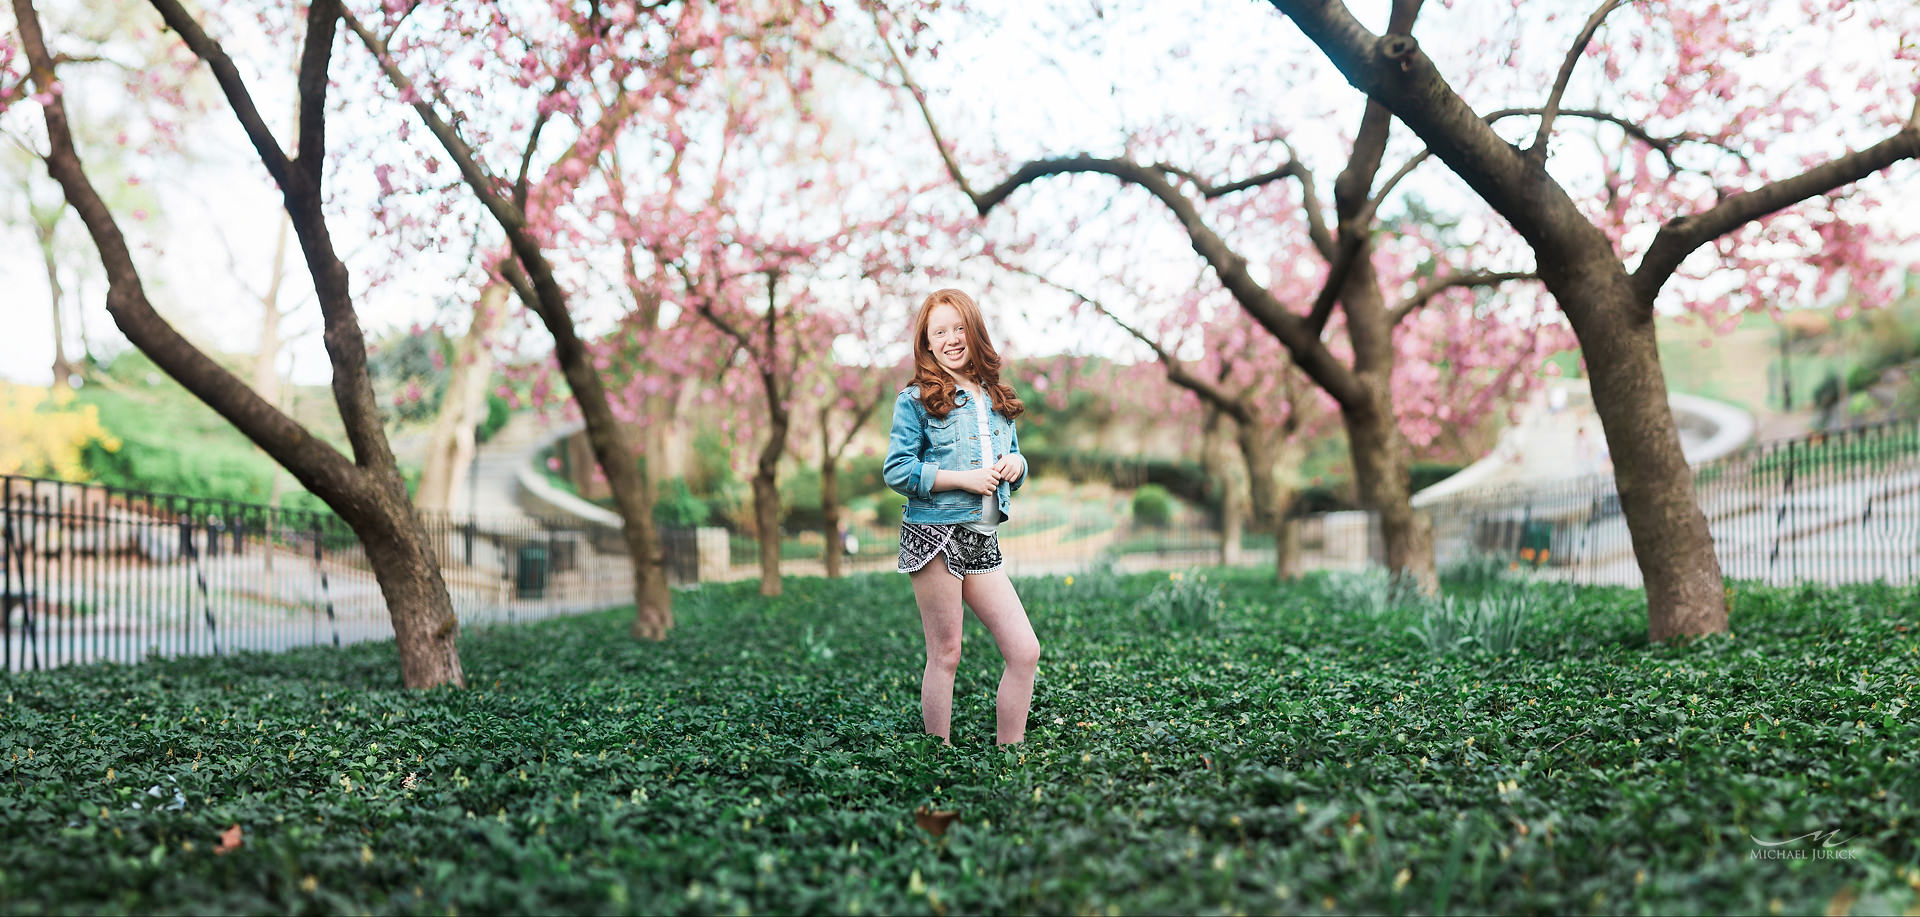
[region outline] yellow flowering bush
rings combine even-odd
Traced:
[[[50,477],[68,480],[82,480],[86,477],[81,458],[84,448],[96,441],[109,452],[117,451],[121,444],[102,425],[95,405],[73,405],[77,397],[66,387],[43,388],[0,381],[0,473]]]

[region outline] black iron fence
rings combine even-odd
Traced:
[[[149,656],[261,650],[390,638],[393,632],[385,604],[358,540],[339,517],[325,513],[0,475],[0,672],[96,661],[136,662]],[[530,620],[631,602],[632,574],[619,533],[590,525],[522,517],[487,519],[428,514],[423,518],[462,625]],[[670,572],[691,580],[692,532],[666,532]]]
[[[1832,584],[1881,581],[1901,585],[1920,583],[1920,424],[1899,422],[1843,430],[1757,445],[1694,469],[1695,488],[1726,578],[1775,584],[1809,582]],[[1641,580],[1612,474],[1607,473],[1527,489],[1487,488],[1468,492],[1426,509],[1434,524],[1437,561],[1443,566],[1478,556],[1498,556],[1544,575],[1577,583],[1640,586]]]
[[[331,514],[0,475],[0,672],[92,661],[136,662],[149,656],[277,649],[392,637],[387,610],[357,537]],[[1908,421],[1759,445],[1695,469],[1696,488],[1726,577],[1768,583],[1920,582],[1920,427]],[[522,517],[491,519],[427,514],[424,520],[462,625],[522,621],[630,603],[632,572],[619,531],[589,523]],[[1641,582],[1612,475],[1602,474],[1528,488],[1481,488],[1428,507],[1439,565],[1495,560],[1573,583],[1636,586]],[[1125,571],[1218,563],[1273,564],[1274,536],[1250,531],[1230,553],[1220,531],[1191,523],[1141,525],[1112,509],[1032,513],[1001,530],[1003,552],[1014,575],[1061,574],[1109,564]],[[1360,569],[1384,560],[1378,525],[1364,512],[1315,514],[1295,521],[1302,568]],[[754,557],[722,529],[664,529],[669,580],[684,583],[755,576]],[[842,551],[846,573],[893,570],[898,530],[857,525],[835,544],[812,532],[796,535],[784,546],[783,573],[819,575],[826,551]]]

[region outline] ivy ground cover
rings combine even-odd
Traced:
[[[1734,635],[1650,648],[1635,593],[1495,585],[1522,597],[1528,615],[1510,652],[1434,644],[1430,609],[1371,600],[1334,577],[1280,588],[1258,573],[1031,580],[1022,585],[1044,649],[1028,742],[1007,750],[990,746],[997,653],[971,621],[956,695],[955,748],[917,734],[921,636],[904,576],[789,581],[786,596],[766,601],[745,584],[682,594],[679,628],[664,646],[630,642],[624,612],[475,632],[461,640],[470,690],[402,691],[390,644],[8,675],[0,689],[0,910],[11,912],[1267,913],[1910,912],[1916,907],[1915,663],[1920,655],[1910,591],[1735,589]]]

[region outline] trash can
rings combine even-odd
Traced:
[[[549,568],[549,556],[545,545],[529,544],[520,547],[517,552],[516,579],[516,596],[522,599],[533,599],[543,597],[547,588]]]

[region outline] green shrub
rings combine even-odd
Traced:
[[[709,516],[708,502],[694,495],[683,477],[673,477],[661,485],[653,511],[654,519],[658,525],[676,527],[693,527],[706,524]]]
[[[1207,571],[1223,602],[1203,629],[1167,633],[1134,612],[1166,575],[1018,579],[1044,653],[1025,744],[993,748],[993,692],[1003,664],[984,628],[968,618],[949,748],[923,734],[918,703],[924,646],[906,576],[790,577],[782,597],[762,598],[752,580],[678,592],[671,640],[631,640],[631,609],[458,633],[466,689],[406,690],[392,642],[8,673],[0,697],[0,901],[8,913],[1198,913],[1826,913],[1903,913],[1914,907],[1913,651],[1917,607],[1911,590],[1738,587],[1731,602],[1735,634],[1648,645],[1643,592],[1612,589],[1528,590],[1542,606],[1526,618],[1523,656],[1432,655],[1404,625],[1329,608],[1318,585],[1276,585],[1269,570]],[[919,806],[961,813],[938,838],[915,824]],[[1800,838],[1787,848],[1813,864],[1755,857],[1763,839]],[[239,846],[214,852],[235,827]]]
[[[1171,521],[1172,501],[1166,489],[1156,484],[1147,484],[1140,487],[1135,491],[1132,502],[1132,513],[1135,524],[1152,527],[1164,527]]]
[[[1440,580],[1448,585],[1469,589],[1483,589],[1506,581],[1514,573],[1510,559],[1501,554],[1479,550],[1474,550],[1464,557],[1442,567],[1439,573]]]
[[[1135,612],[1148,625],[1163,632],[1189,633],[1211,628],[1224,603],[1219,586],[1208,581],[1204,573],[1175,571],[1169,574],[1135,605]]]
[[[486,397],[486,416],[476,429],[475,434],[476,443],[485,444],[504,427],[511,417],[511,409],[507,400],[495,393],[490,392]]]
[[[1536,614],[1537,595],[1526,591],[1510,590],[1483,595],[1466,601],[1450,595],[1426,603],[1419,623],[1409,629],[1432,654],[1445,654],[1467,648],[1477,648],[1497,655],[1514,652],[1530,618]]]
[[[876,525],[882,528],[895,528],[901,525],[904,512],[904,504],[897,495],[883,495],[875,504]]]

